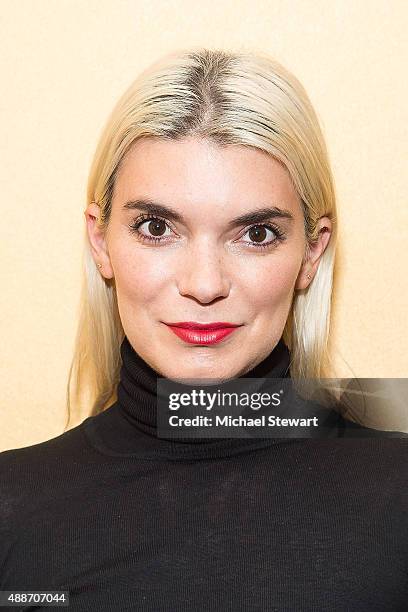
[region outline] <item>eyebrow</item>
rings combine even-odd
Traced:
[[[245,224],[260,223],[272,218],[279,218],[294,221],[294,215],[287,210],[274,206],[269,207],[264,207],[253,210],[234,218],[228,222],[228,228],[234,228]],[[128,201],[123,205],[123,209],[128,210],[138,209],[149,214],[162,216],[176,222],[185,223],[183,216],[177,211],[171,207],[154,201],[150,199],[138,199]]]

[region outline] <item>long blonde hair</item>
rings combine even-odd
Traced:
[[[291,377],[295,380],[332,376],[332,362],[328,346],[337,226],[335,192],[326,147],[317,116],[302,85],[287,69],[265,54],[250,51],[238,52],[193,48],[167,55],[141,73],[116,104],[101,135],[90,171],[87,190],[87,205],[95,200],[100,206],[102,227],[106,228],[109,222],[115,179],[122,160],[132,144],[141,137],[156,137],[176,140],[190,135],[209,139],[222,146],[231,144],[249,146],[265,151],[285,165],[302,202],[307,243],[317,240],[317,219],[326,215],[332,220],[332,234],[315,276],[307,289],[295,292],[290,313],[282,335],[291,352]],[[114,279],[105,280],[96,267],[85,230],[83,258],[83,277],[79,307],[78,326],[67,388],[68,422],[73,408],[76,419],[100,413],[115,401],[121,363],[120,348],[124,332],[119,316]],[[86,411],[81,415],[82,405]]]

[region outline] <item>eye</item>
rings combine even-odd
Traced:
[[[131,231],[136,234],[141,241],[161,242],[167,241],[167,239],[171,234],[172,231],[167,222],[162,218],[149,215],[141,215],[129,227]],[[165,234],[166,230],[170,230],[168,234]]]
[[[140,232],[150,238],[153,237],[162,237],[166,234],[163,233],[168,229],[171,231],[164,220],[159,218],[155,218],[153,219],[147,220],[139,225],[139,230],[145,226],[145,230],[149,233],[145,234],[144,231]]]
[[[248,234],[251,242],[244,241],[252,247],[257,248],[266,248],[270,246],[275,245],[279,242],[282,242],[285,238],[283,231],[279,228],[271,224],[257,224],[248,229],[245,233],[244,236]]]

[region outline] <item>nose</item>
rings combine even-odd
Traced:
[[[191,297],[203,304],[210,303],[218,298],[228,296],[230,289],[230,282],[226,275],[224,256],[225,254],[215,247],[212,242],[203,240],[200,244],[196,243],[186,250],[180,268],[180,272],[178,276],[178,289],[180,294],[184,296]]]

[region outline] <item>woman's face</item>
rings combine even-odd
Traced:
[[[166,378],[208,378],[225,379],[243,375],[265,358],[278,343],[287,320],[295,290],[306,288],[312,279],[330,234],[326,231],[312,249],[310,259],[302,265],[306,244],[301,204],[286,169],[270,156],[254,148],[239,146],[222,147],[204,140],[192,137],[177,141],[148,138],[137,141],[124,159],[116,181],[109,224],[105,234],[95,226],[95,217],[99,217],[99,206],[92,203],[85,212],[95,262],[102,264],[101,272],[105,278],[114,278],[121,322],[131,345],[150,366]],[[237,325],[230,333],[176,332],[168,324],[182,322],[210,323],[219,322]],[[320,224],[330,230],[330,221],[323,217]]]

